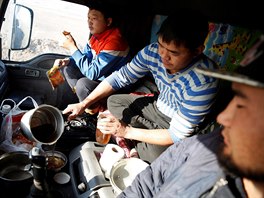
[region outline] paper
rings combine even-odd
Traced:
[[[103,153],[99,161],[99,163],[101,167],[105,174],[105,177],[108,178],[110,177],[110,172],[112,168],[113,165],[118,161],[123,158],[124,158],[125,154],[123,149],[119,146],[114,144],[107,144]]]

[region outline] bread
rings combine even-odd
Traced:
[[[70,32],[66,31],[63,31],[64,36],[70,35]]]

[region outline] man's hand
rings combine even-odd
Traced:
[[[127,125],[121,121],[120,121],[112,115],[110,114],[106,114],[102,113],[98,115],[97,128],[103,133],[107,134],[111,134],[119,137],[123,137],[125,136],[127,131],[126,132]]]
[[[65,37],[64,41],[62,43],[62,47],[66,48],[66,49],[70,50],[70,51],[72,54],[78,49],[75,41],[71,34],[67,34]]]
[[[59,68],[61,68],[68,65],[70,61],[70,59],[68,58],[64,58],[66,59],[56,59],[54,62],[54,66],[57,65],[55,66],[59,66]]]
[[[68,119],[69,120],[71,120],[75,118],[79,115],[83,113],[85,109],[85,106],[80,102],[81,103],[77,103],[68,105],[66,109],[62,111],[64,112],[61,113],[65,114],[69,114]]]

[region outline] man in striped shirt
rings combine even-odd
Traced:
[[[136,82],[139,79],[151,73],[159,91],[157,95],[150,97],[122,94],[117,94],[113,95],[108,98],[108,109],[113,115],[100,120],[97,126],[104,133],[109,133],[119,137],[123,137],[127,139],[135,140],[137,150],[141,159],[151,162],[155,159],[170,145],[192,135],[205,118],[210,111],[218,90],[218,82],[215,78],[207,77],[196,72],[194,68],[198,67],[207,68],[216,68],[215,63],[203,54],[204,47],[203,43],[208,33],[208,24],[207,20],[196,12],[188,12],[189,18],[180,17],[182,12],[177,12],[177,14],[169,16],[163,23],[158,33],[158,41],[149,45],[144,48],[135,56],[131,62],[122,67],[119,71],[115,72],[103,81],[86,99],[79,103],[70,105],[65,109],[63,113],[67,113],[71,112],[69,119],[76,117],[92,104],[108,96],[121,88]]]

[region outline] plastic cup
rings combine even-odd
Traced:
[[[112,134],[106,134],[102,133],[97,127],[96,132],[96,141],[101,144],[106,144],[110,141],[111,135]]]
[[[111,135],[112,134],[106,134],[102,133],[97,127],[96,132],[96,141],[101,144],[106,144],[110,141]],[[110,113],[102,112],[98,114],[98,121],[102,118],[108,117],[106,116],[111,114]]]

